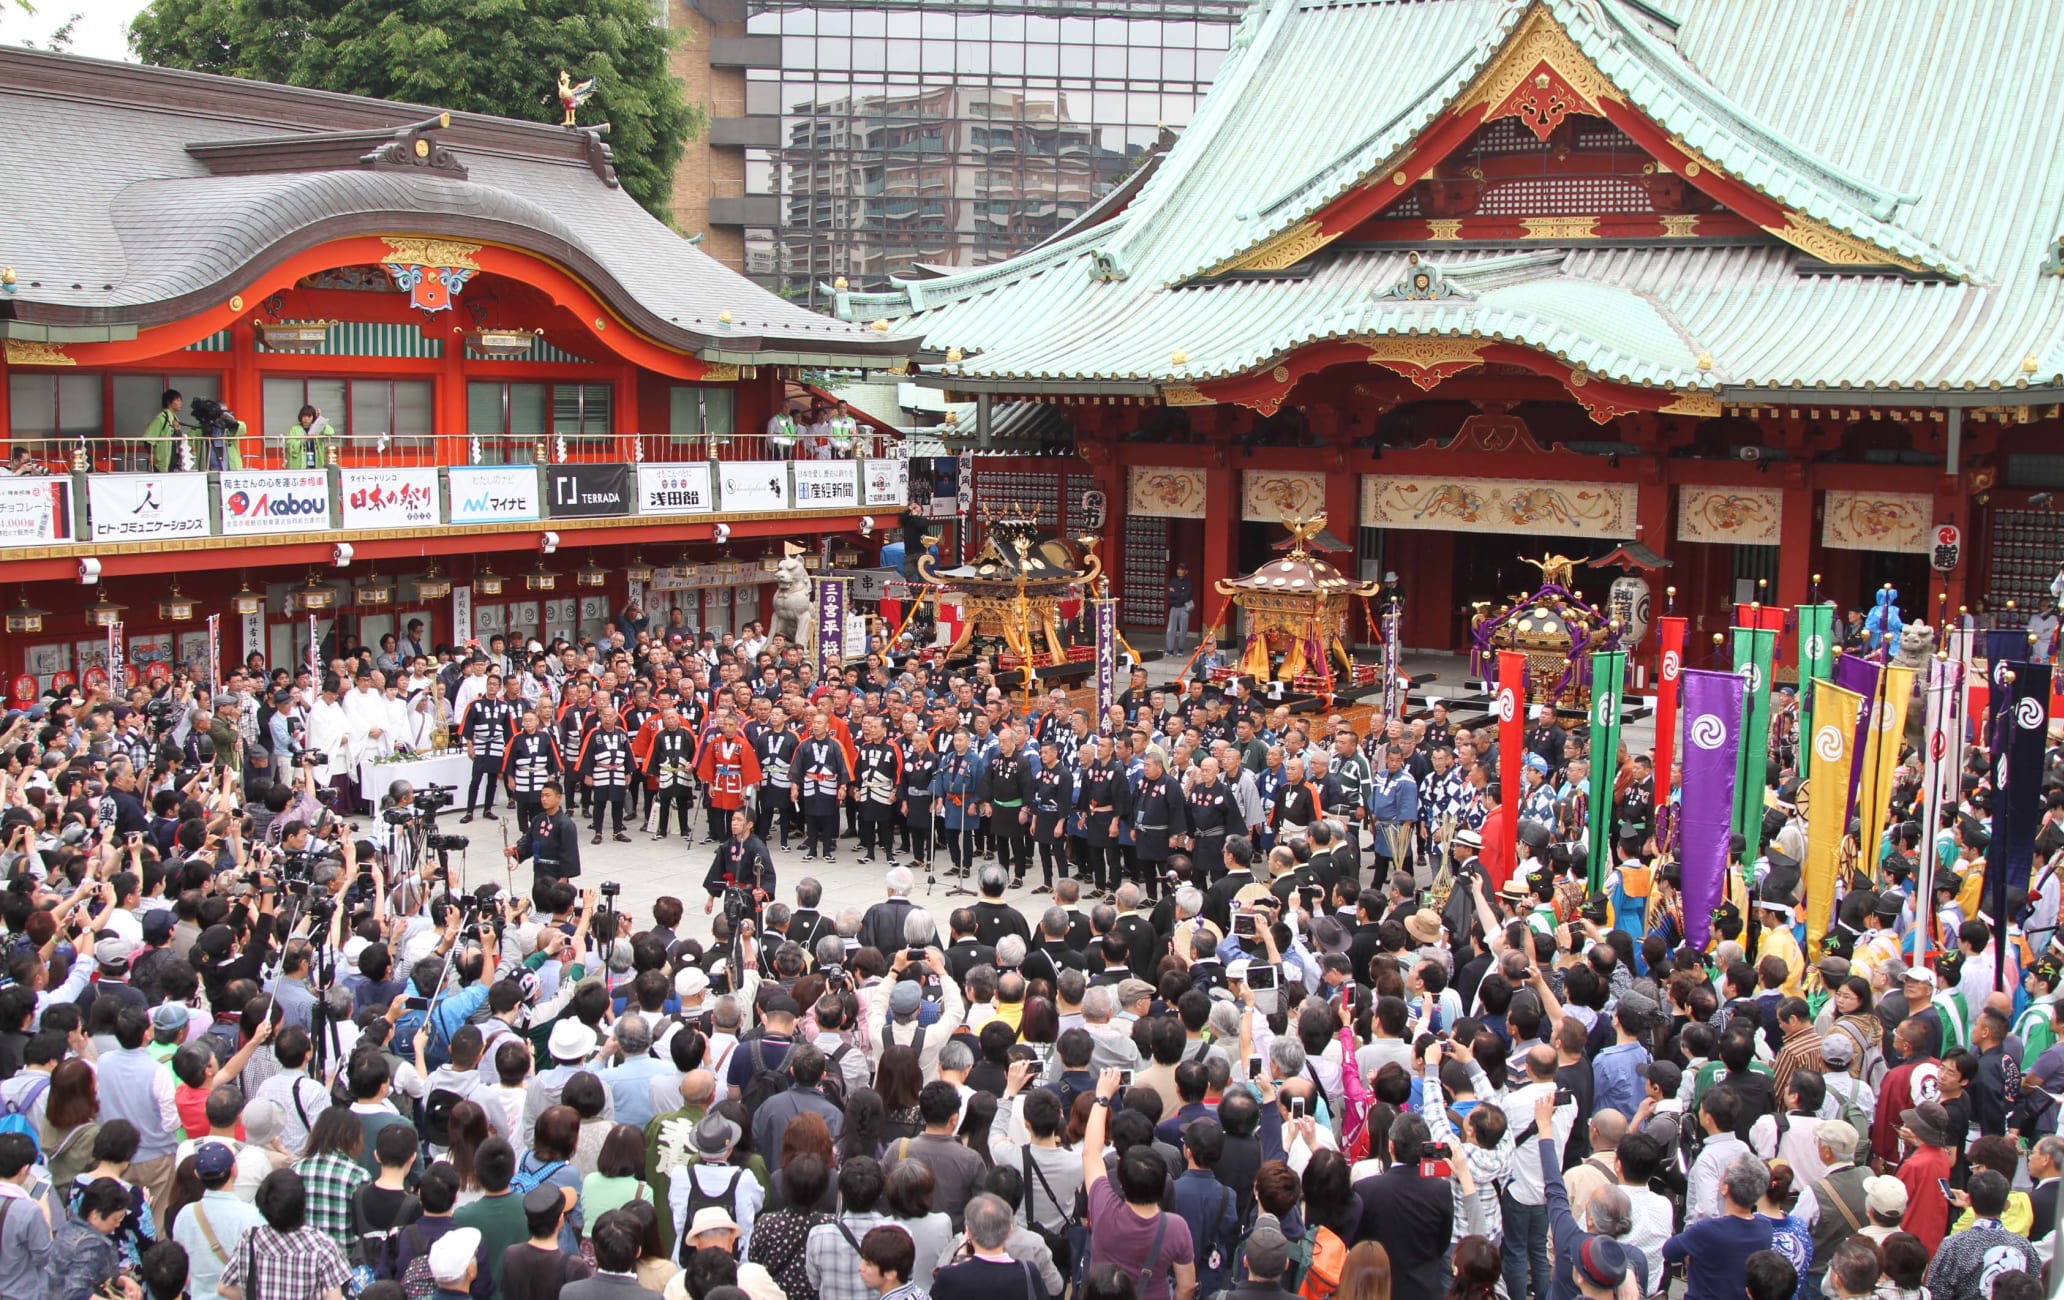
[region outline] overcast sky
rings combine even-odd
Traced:
[[[77,54],[110,59],[130,59],[125,31],[135,14],[144,7],[145,0],[34,0],[35,13],[23,14],[11,0],[0,0],[0,42],[15,44],[30,42],[41,48],[47,46],[50,35],[74,13],[81,15],[75,26],[70,51]]]

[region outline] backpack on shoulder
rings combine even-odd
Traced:
[[[1305,1300],[1330,1300],[1338,1287],[1347,1251],[1345,1242],[1329,1228],[1322,1226],[1306,1233],[1311,1249],[1310,1258],[1297,1294]]]
[[[747,1051],[752,1068],[748,1081],[741,1093],[741,1100],[748,1115],[753,1116],[768,1101],[789,1089],[792,1078],[786,1066],[785,1055],[782,1066],[769,1066],[766,1061],[763,1040],[741,1044],[741,1050]]]
[[[49,1077],[46,1076],[29,1086],[18,1100],[8,1101],[0,1111],[0,1134],[19,1134],[25,1136],[35,1146],[39,1163],[43,1156],[37,1127],[30,1118],[29,1113],[36,1102],[49,1089]]]

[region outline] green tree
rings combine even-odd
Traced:
[[[562,67],[576,80],[593,76],[597,87],[581,118],[611,123],[610,142],[625,190],[661,219],[668,219],[673,173],[687,141],[706,126],[706,114],[686,102],[669,67],[670,35],[655,20],[655,0],[152,0],[131,24],[130,42],[143,61],[161,65],[509,117],[558,121],[555,81]]]

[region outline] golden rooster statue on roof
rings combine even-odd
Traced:
[[[557,79],[556,95],[563,112],[562,127],[575,127],[577,110],[594,95],[596,80],[592,77],[576,82],[571,81],[568,73],[560,68]]]

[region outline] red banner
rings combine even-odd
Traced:
[[[1526,656],[1523,652],[1506,650],[1498,652],[1498,685],[1495,698],[1498,723],[1500,804],[1497,815],[1501,823],[1498,860],[1490,866],[1500,886],[1511,877],[1517,866],[1517,828],[1521,799],[1521,769],[1524,753]]]
[[[1676,726],[1684,648],[1688,619],[1682,616],[1662,616],[1657,621],[1660,645],[1659,674],[1654,716],[1655,726],[1654,758],[1655,781],[1655,802],[1659,808],[1668,804],[1672,786],[1672,767],[1675,756]]]

